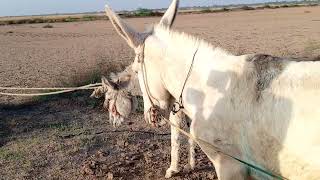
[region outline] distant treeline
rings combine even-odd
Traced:
[[[316,6],[320,6],[320,0],[314,0],[310,1],[304,0],[306,1],[294,1],[288,2],[284,1],[280,2],[273,2],[254,4],[239,4],[224,6],[218,6],[196,7],[185,7],[179,8],[180,12],[178,12],[183,14],[202,13],[214,13],[231,11],[244,10],[270,9],[283,8],[297,7]],[[6,17],[0,18],[0,25],[24,24],[45,23],[69,22],[84,21],[104,20],[108,19],[102,11],[98,13],[75,14],[65,15],[53,15],[37,16],[15,17]],[[140,8],[134,11],[122,11],[117,13],[121,16],[129,18],[132,17],[143,17],[162,16],[165,10],[166,9],[148,9]]]

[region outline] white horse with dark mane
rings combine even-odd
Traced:
[[[160,107],[168,115],[174,101],[178,101],[181,94],[181,101],[184,107],[181,111],[187,115],[192,121],[190,133],[197,138],[214,145],[224,152],[273,174],[277,174],[290,179],[300,179],[313,180],[320,179],[320,62],[299,61],[259,54],[236,56],[231,54],[204,41],[183,33],[174,32],[171,28],[177,12],[178,0],[174,0],[162,19],[150,32],[138,33],[120,19],[109,7],[105,8],[108,16],[118,32],[135,51],[136,57],[132,68],[137,72],[144,99],[145,117],[152,124],[155,120],[149,114],[154,106]],[[252,176],[261,179],[272,179],[272,177],[255,170],[236,160],[216,151],[205,144],[198,142],[201,148],[213,163],[219,179],[247,179]],[[167,172],[167,177],[178,171],[177,167],[170,167]]]

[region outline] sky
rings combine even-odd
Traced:
[[[104,8],[104,6],[107,2],[114,10],[134,10],[138,8],[166,8],[170,4],[171,0],[0,0],[0,16],[13,16],[30,15],[34,15],[64,13],[70,13],[91,12],[102,11]],[[277,1],[275,0],[180,0],[180,6],[199,6],[222,5],[231,4],[254,3],[258,3],[272,1]]]

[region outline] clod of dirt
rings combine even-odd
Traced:
[[[130,160],[135,161],[141,159],[141,155],[132,155],[130,158]]]
[[[98,162],[94,161],[87,161],[83,164],[85,165],[82,165],[81,170],[81,174],[86,175],[95,175],[95,170],[96,170],[98,166]]]
[[[117,145],[120,147],[127,147],[128,146],[128,142],[122,139],[118,140],[117,141]]]
[[[108,154],[102,151],[98,151],[97,153],[97,157],[101,160],[99,161],[106,161],[107,160],[107,156]]]

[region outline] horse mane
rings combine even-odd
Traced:
[[[217,55],[232,55],[231,53],[222,48],[213,46],[212,44],[198,37],[188,34],[184,32],[179,32],[163,26],[159,25],[154,25],[152,29],[153,34],[160,38],[168,43],[169,47],[167,48],[172,48],[176,50],[180,50],[176,48],[179,47],[183,47],[182,51],[187,52],[193,52],[197,49],[198,45],[200,49],[209,55],[212,54]],[[316,57],[310,58],[299,58],[283,57],[281,58],[288,60],[286,61],[303,62],[308,62],[312,61],[319,62],[320,60],[320,56]]]
[[[205,53],[209,55],[211,54],[214,55],[220,54],[218,55],[232,55],[229,52],[219,47],[215,47],[210,43],[198,37],[188,34],[184,32],[179,32],[160,25],[155,25],[153,29],[153,35],[160,38],[168,44],[168,48],[171,48],[177,51],[181,50],[185,52],[193,52],[198,48]],[[178,47],[184,47],[182,48],[176,48]]]

